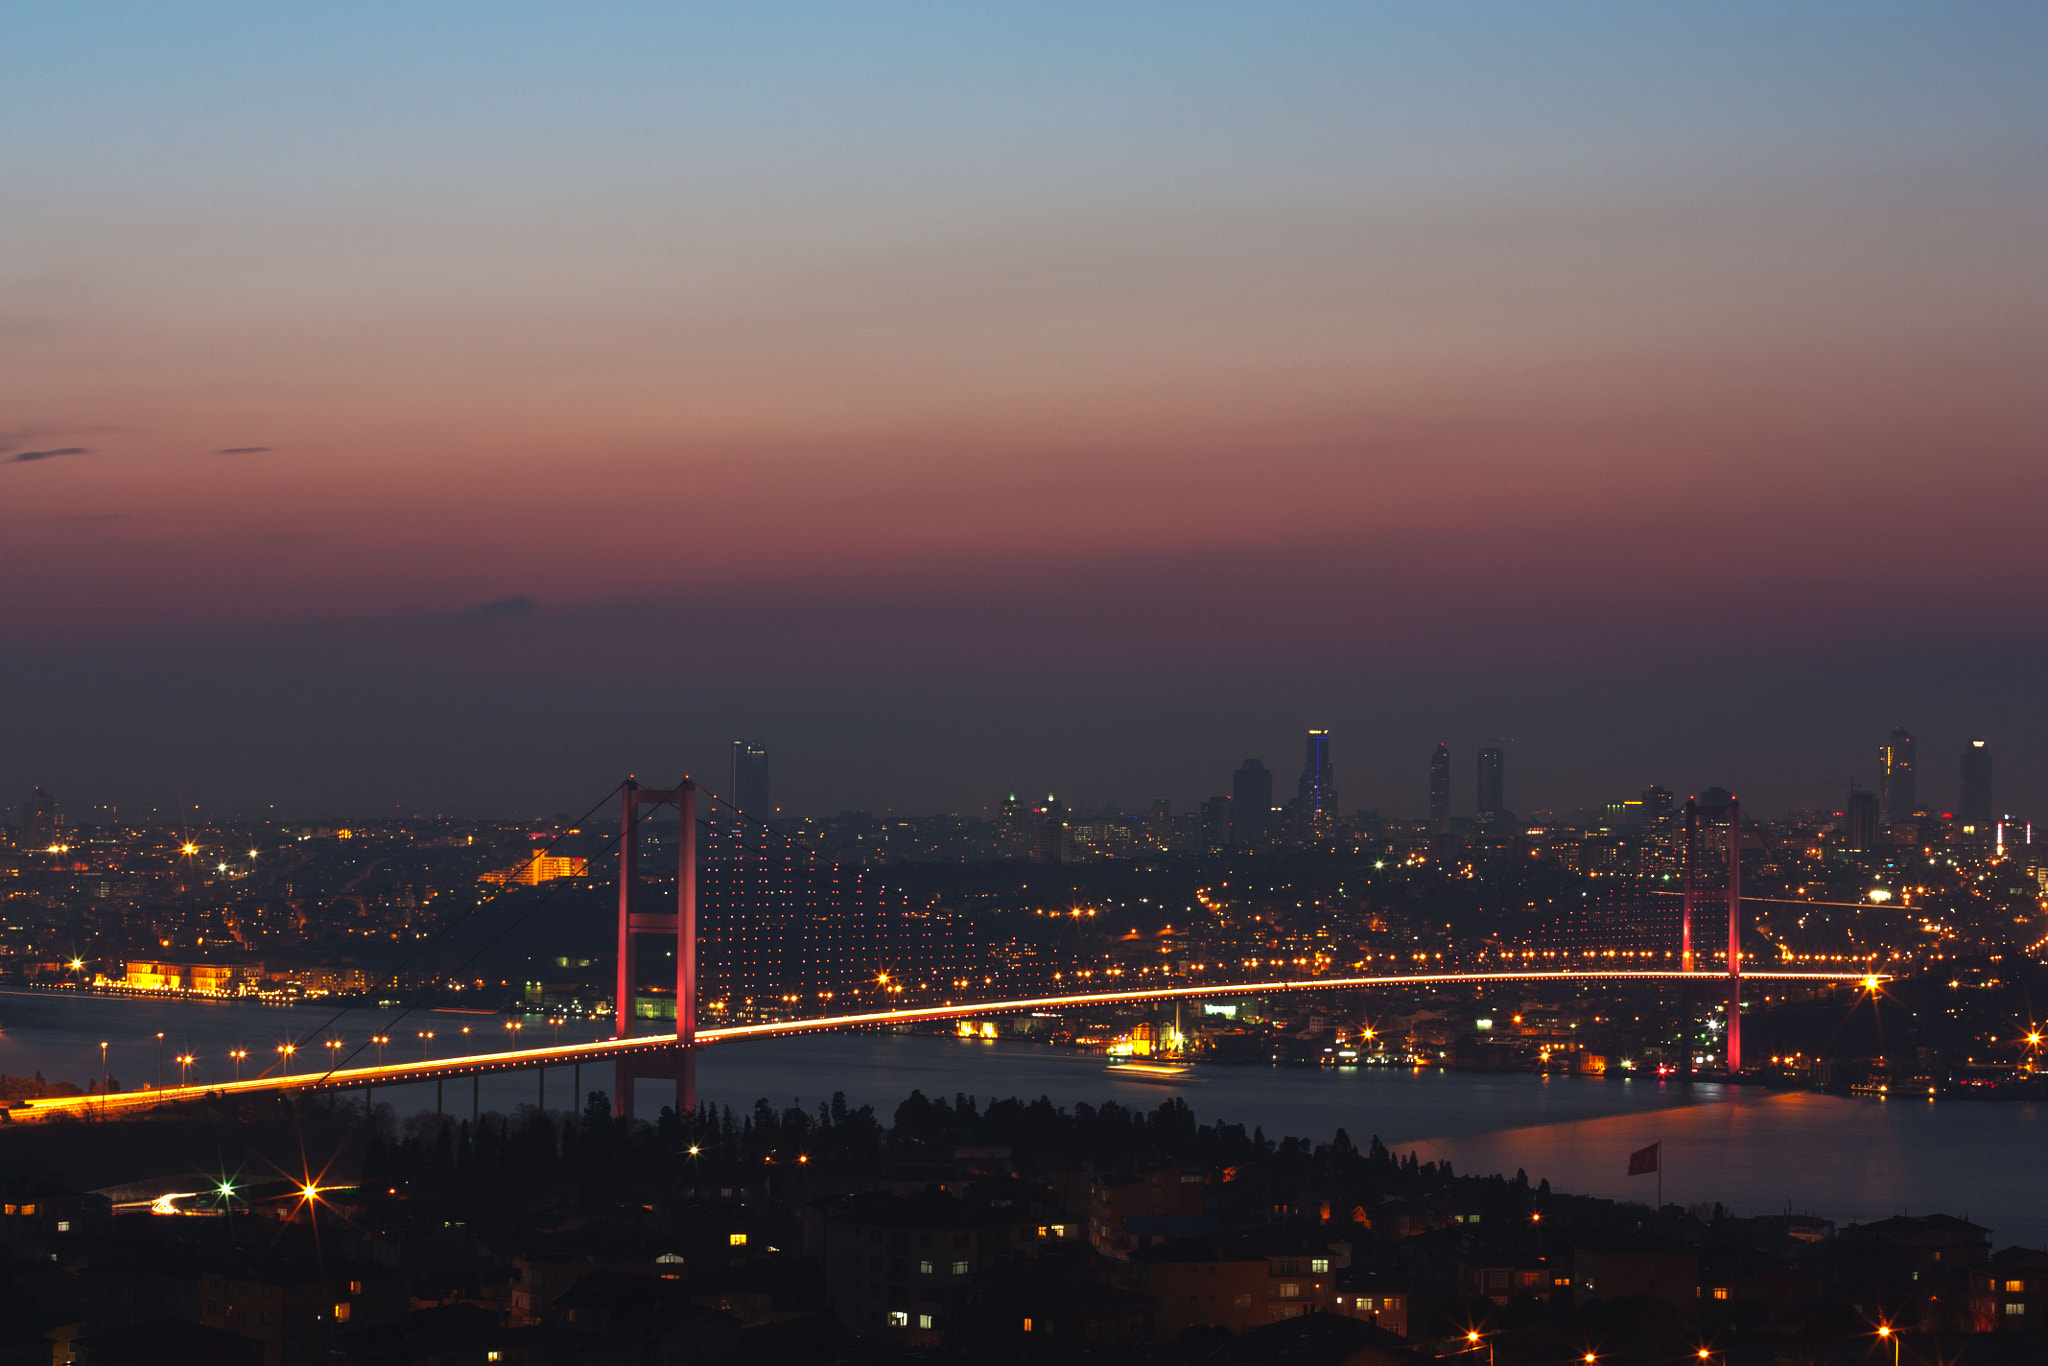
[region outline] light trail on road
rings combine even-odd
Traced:
[[[1505,983],[1575,983],[1685,980],[1725,987],[1730,979],[1726,972],[1604,969],[1577,971],[1509,970],[1487,972],[1398,974],[1363,977],[1301,979],[1057,995],[868,1012],[698,1030],[694,1042],[699,1047],[740,1040],[934,1022],[1046,1009],[1078,1009],[1165,1000],[1269,993]],[[234,1082],[177,1086],[112,1094],[19,1101],[7,1111],[15,1121],[34,1122],[66,1115],[83,1118],[139,1113],[162,1105],[214,1096],[371,1088],[611,1060],[674,1049],[677,1037],[672,1033],[311,1073],[290,1077],[264,1077]],[[1859,983],[1871,989],[1891,978],[1887,973],[1855,971],[1759,971],[1742,974],[1743,982]]]

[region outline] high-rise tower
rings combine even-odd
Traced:
[[[1233,776],[1231,802],[1231,844],[1242,847],[1264,846],[1268,841],[1272,802],[1272,774],[1259,759],[1246,759]]]
[[[1430,761],[1429,818],[1431,829],[1440,833],[1448,831],[1450,815],[1450,757],[1446,744],[1439,742]]]
[[[1918,809],[1915,775],[1916,741],[1911,732],[1902,727],[1893,729],[1888,741],[1879,750],[1881,779],[1880,794],[1884,818],[1889,821],[1909,821]]]
[[[1995,815],[1992,754],[1984,737],[1972,735],[1968,740],[1960,756],[1961,784],[1959,814],[1964,824],[1981,830],[1992,824]]]
[[[1329,746],[1330,731],[1312,730],[1307,733],[1305,765],[1298,785],[1298,808],[1302,822],[1310,829],[1318,829],[1337,820],[1338,801]]]
[[[1504,789],[1504,749],[1498,746],[1480,747],[1477,757],[1477,815],[1483,822],[1498,819],[1506,812]]]
[[[749,815],[765,821],[772,813],[770,802],[768,755],[764,747],[755,741],[735,740],[731,748],[731,798],[735,806]]]

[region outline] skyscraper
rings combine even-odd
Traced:
[[[1439,742],[1430,761],[1429,816],[1431,829],[1441,833],[1449,830],[1450,808],[1450,757],[1446,744]]]
[[[1887,743],[1879,749],[1881,779],[1880,790],[1883,815],[1886,820],[1903,822],[1911,819],[1918,808],[1915,778],[1916,740],[1909,730],[1902,727],[1893,730]]]
[[[1337,817],[1338,801],[1329,749],[1330,732],[1326,730],[1312,730],[1307,733],[1305,765],[1298,785],[1298,808],[1301,820],[1309,828],[1319,828],[1334,822]]]
[[[1268,841],[1272,802],[1272,774],[1259,759],[1247,759],[1233,775],[1231,809],[1231,844],[1243,847],[1264,846]]]
[[[765,820],[773,813],[770,802],[768,756],[765,748],[756,742],[736,739],[731,746],[731,798],[735,806],[749,815]]]
[[[1964,824],[1982,829],[1993,822],[1995,815],[1992,754],[1984,737],[1972,735],[1968,740],[1960,756],[1961,793],[1958,813]]]
[[[1507,810],[1504,797],[1504,749],[1498,746],[1480,747],[1477,757],[1477,814],[1482,821],[1494,820],[1504,815]]]
[[[1215,795],[1204,800],[1200,806],[1198,834],[1201,849],[1205,852],[1216,851],[1226,847],[1231,833],[1232,800],[1229,796]]]
[[[1641,798],[1645,822],[1653,822],[1671,814],[1674,809],[1674,796],[1670,791],[1658,785],[1652,785],[1642,791]]]
[[[1852,789],[1848,794],[1845,808],[1843,830],[1845,846],[1851,851],[1869,851],[1877,848],[1877,830],[1880,807],[1879,794]]]
[[[1072,859],[1072,844],[1066,808],[1055,796],[1049,794],[1043,805],[1034,809],[1034,821],[1032,861],[1042,863],[1063,863]]]
[[[21,806],[22,846],[29,849],[43,849],[54,841],[57,829],[56,803],[54,797],[39,786],[35,786],[28,800]]]

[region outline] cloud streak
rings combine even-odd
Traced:
[[[235,455],[267,453],[276,449],[266,446],[240,446],[236,447],[218,449],[213,453],[224,455]]]
[[[68,447],[42,450],[23,451],[8,457],[5,463],[10,464],[32,463],[61,457],[88,453],[88,448],[76,447]]]
[[[526,595],[516,595],[482,604],[462,614],[464,620],[472,622],[483,622],[501,618],[530,615],[535,611],[535,603]]]

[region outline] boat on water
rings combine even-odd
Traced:
[[[1110,1064],[1105,1070],[1110,1074],[1125,1080],[1156,1084],[1183,1084],[1196,1080],[1194,1067],[1190,1064],[1175,1062],[1118,1061]]]

